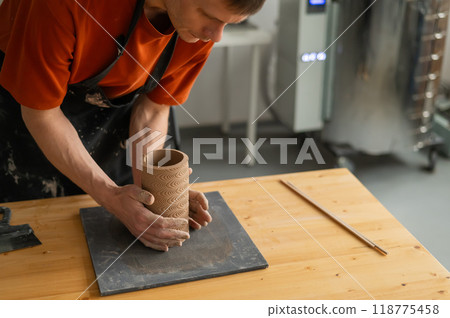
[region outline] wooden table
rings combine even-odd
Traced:
[[[103,299],[373,299],[450,299],[450,274],[374,197],[351,173],[344,169],[336,169],[263,177],[202,183],[193,185],[195,189],[203,191],[219,191],[269,263],[268,269],[105,297]],[[11,224],[30,223],[43,245],[0,255],[0,299],[76,299],[93,281],[95,277],[79,216],[79,209],[97,205],[88,195],[20,202],[3,204],[13,209]],[[280,183],[280,178],[289,180],[354,227],[387,250],[389,255],[383,256],[366,246]],[[80,298],[85,299],[100,298],[96,283]],[[273,199],[280,203],[311,235],[312,239]],[[328,253],[321,248],[318,241]]]

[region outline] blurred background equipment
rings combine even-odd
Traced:
[[[443,146],[439,148],[446,157],[450,157],[450,100],[448,96],[443,95],[436,103],[436,112],[434,115],[434,120],[433,131],[440,136],[443,140]]]
[[[295,132],[313,131],[323,129],[323,118],[322,114],[325,77],[325,62],[328,54],[325,52],[327,36],[327,0],[281,0],[279,4],[279,10],[278,48],[277,77],[276,86],[277,96],[282,95],[274,104],[273,112],[276,117]]]
[[[345,149],[350,149],[373,155],[388,154],[397,150],[429,148],[429,169],[433,170],[436,159],[436,146],[443,142],[433,129],[433,117],[435,113],[435,101],[439,88],[448,22],[449,0],[364,0],[304,1],[286,0],[280,2],[278,65],[278,94],[282,93],[288,85],[298,78],[294,85],[278,100],[273,112],[287,126],[295,132],[301,132],[322,130],[322,138],[338,156],[345,156]]]
[[[433,131],[433,116],[435,112],[435,100],[439,87],[448,21],[449,0],[409,0],[399,1],[379,0],[347,31],[337,44],[333,51],[336,61],[333,71],[335,79],[334,81],[331,114],[323,132],[323,139],[333,145],[346,144],[357,150],[374,155],[386,154],[394,151],[411,147],[416,151],[429,146],[429,169],[433,170],[436,159],[436,146],[442,141]],[[330,8],[329,15],[335,15],[336,27],[330,36],[335,39],[366,8],[371,5],[372,1],[338,0]]]

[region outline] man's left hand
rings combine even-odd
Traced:
[[[189,190],[189,225],[194,229],[199,229],[203,226],[207,226],[208,223],[212,221],[211,216],[208,211],[208,201],[203,193],[198,191],[193,190]]]

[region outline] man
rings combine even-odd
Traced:
[[[0,7],[0,59],[3,63],[0,73],[0,162],[1,166],[0,201],[31,199],[49,196],[76,194],[83,190],[112,213],[136,236],[153,224],[139,239],[147,246],[166,252],[169,247],[180,245],[190,235],[175,229],[187,221],[182,219],[158,217],[143,206],[154,201],[152,194],[140,189],[140,171],[133,167],[133,175],[125,165],[124,140],[146,127],[167,134],[169,106],[183,103],[208,56],[214,42],[220,41],[226,23],[237,23],[259,10],[265,0],[5,0]],[[189,224],[197,229],[211,221],[206,198],[202,193],[191,190],[189,194],[191,217]]]

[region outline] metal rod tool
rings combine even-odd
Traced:
[[[290,182],[284,180],[280,180],[284,185],[288,187],[310,203],[316,207],[336,222],[342,226],[346,229],[351,233],[364,242],[369,246],[377,251],[383,255],[387,255],[389,253],[367,238],[362,234],[352,227],[343,221],[324,207],[320,205],[320,204],[309,197]]]

